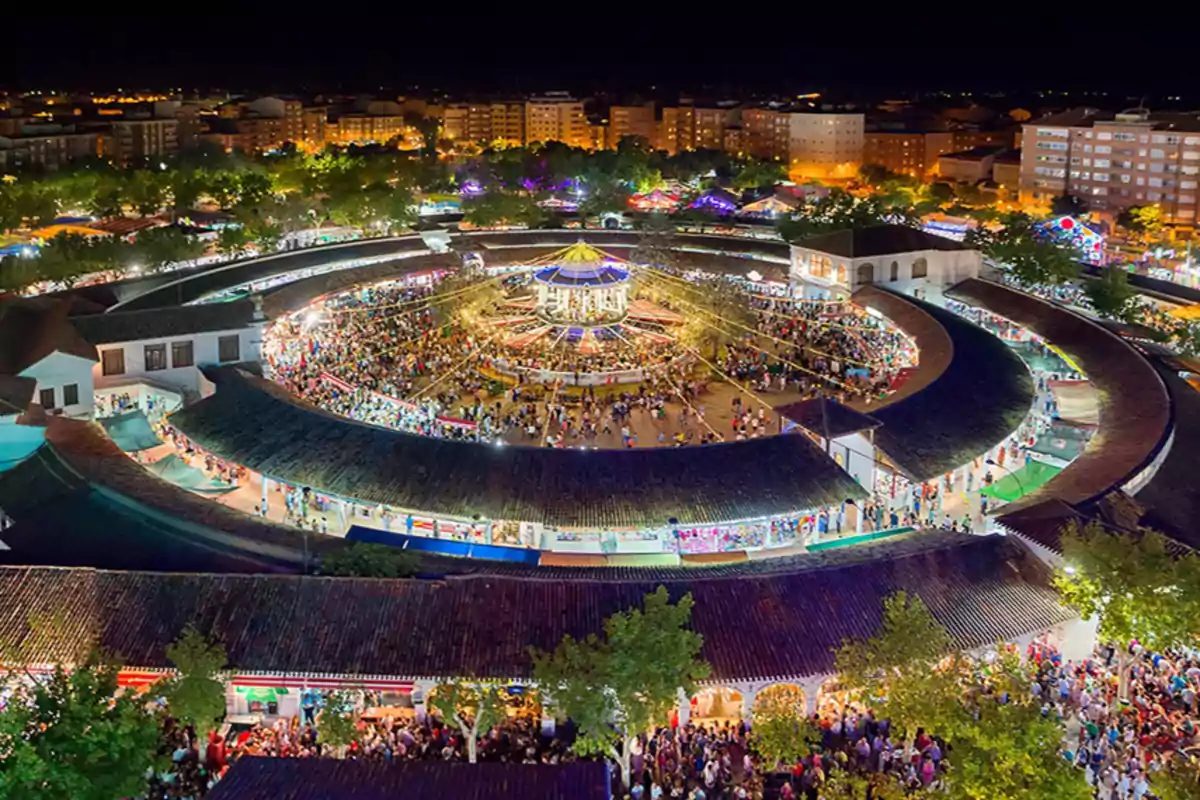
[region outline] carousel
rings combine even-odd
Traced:
[[[530,264],[534,269],[532,277],[536,290],[536,313],[542,319],[550,322],[575,325],[604,325],[621,321],[629,310],[630,272],[629,263],[579,241],[579,243]]]

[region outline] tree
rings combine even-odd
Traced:
[[[1200,796],[1200,761],[1195,756],[1178,753],[1171,757],[1166,767],[1151,776],[1153,794],[1161,800],[1197,800]]]
[[[559,716],[570,718],[578,725],[579,735],[574,748],[581,753],[604,753],[619,765],[624,786],[630,786],[630,759],[634,738],[667,720],[681,689],[690,696],[698,681],[708,676],[711,667],[698,657],[704,637],[688,628],[694,601],[689,593],[673,605],[664,586],[645,597],[643,608],[619,612],[605,619],[603,640],[593,633],[582,641],[566,635],[552,654],[532,649],[534,678]]]
[[[758,697],[754,709],[752,735],[752,746],[764,759],[764,766],[771,770],[781,763],[790,764],[808,753],[813,745],[821,741],[822,733],[813,722],[794,701],[785,694],[777,693],[764,693]]]
[[[1128,272],[1115,266],[1104,270],[1099,278],[1084,280],[1082,284],[1083,291],[1092,309],[1103,318],[1123,321],[1131,324],[1139,321],[1142,313],[1142,305],[1137,293],[1128,283]]]
[[[344,751],[358,736],[357,719],[357,710],[351,693],[341,690],[336,690],[326,695],[324,707],[316,721],[322,743],[334,747],[336,756],[340,757]]]
[[[1132,206],[1119,213],[1116,219],[1116,224],[1138,239],[1147,242],[1155,240],[1161,232],[1163,227],[1162,208],[1157,204],[1152,205]]]
[[[162,683],[160,693],[166,700],[171,715],[184,724],[194,725],[197,733],[203,736],[226,712],[224,681],[218,676],[227,664],[227,655],[224,646],[209,640],[190,624],[182,632],[179,638],[166,648],[167,659],[175,666],[176,674]]]
[[[490,191],[481,196],[469,199],[463,203],[464,221],[476,227],[484,228],[502,225],[524,225],[531,228],[537,227],[546,220],[547,214],[530,196],[496,191]]]
[[[137,234],[129,251],[129,259],[148,272],[157,272],[173,264],[198,258],[204,253],[205,244],[196,237],[188,234],[179,226],[170,225],[144,230]]]
[[[492,685],[471,685],[461,682],[437,684],[431,696],[433,707],[445,721],[452,722],[458,726],[467,744],[469,763],[476,763],[479,734],[487,732],[504,718],[504,701],[499,687]]]
[[[884,600],[882,625],[878,633],[869,639],[844,642],[836,654],[836,670],[845,686],[866,700],[881,718],[890,719],[895,729],[903,735],[907,754],[919,728],[939,731],[943,735],[949,735],[961,713],[955,683],[960,665],[952,649],[952,641],[946,630],[933,616],[920,598],[900,591]]]
[[[787,179],[787,170],[782,163],[757,159],[751,159],[740,164],[732,180],[733,186],[738,190],[768,188],[776,185]]]
[[[72,670],[59,665],[52,674],[15,685],[0,713],[0,796],[8,800],[41,800],[45,798],[71,798],[75,800],[105,800],[142,795],[146,787],[146,772],[155,766],[160,734],[158,721],[137,695],[118,693],[117,668],[90,659]]]
[[[1115,646],[1118,657],[1119,694],[1122,699],[1128,699],[1130,669],[1136,659],[1132,644],[1136,642],[1148,651],[1158,652],[1184,645],[1191,646],[1200,630],[1200,558],[1193,553],[1179,554],[1173,552],[1165,536],[1148,528],[1133,532],[1112,531],[1096,522],[1081,527],[1072,522],[1062,530],[1061,538],[1064,566],[1056,573],[1055,583],[1064,604],[1074,609],[1084,618],[1098,618],[1098,638]]]
[[[124,195],[127,202],[143,217],[155,214],[166,205],[169,189],[169,181],[165,173],[142,169],[133,171],[126,177]]]
[[[631,193],[625,185],[613,182],[605,182],[589,186],[587,193],[579,205],[579,216],[585,222],[599,219],[607,214],[620,213],[628,211]]]
[[[1042,713],[1040,701],[1027,690],[1034,676],[1014,652],[1002,653],[989,667],[986,691],[974,693],[965,700],[968,711],[957,728],[947,756],[951,769],[947,784],[947,796],[953,800],[1088,800],[1092,793],[1081,772],[1062,757],[1063,727],[1059,721]]]
[[[1070,194],[1055,196],[1051,202],[1051,214],[1056,217],[1067,216],[1078,217],[1084,214],[1087,210],[1085,205],[1077,196]]]
[[[347,542],[344,547],[330,551],[322,557],[321,566],[323,574],[342,577],[407,578],[416,575],[420,568],[420,555],[414,551],[385,545],[360,542]]]
[[[218,235],[216,247],[221,254],[235,258],[245,254],[254,242],[253,236],[245,225],[227,225],[221,229]]]
[[[1067,242],[1050,238],[1043,234],[1028,215],[1019,212],[1005,215],[999,228],[980,226],[968,232],[965,243],[982,251],[986,257],[1000,265],[1014,281],[1023,286],[1050,285],[1061,283],[1078,276],[1080,254]]]

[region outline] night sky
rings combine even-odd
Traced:
[[[1188,93],[1194,85],[1197,11],[1175,9],[1120,29],[1113,20],[1083,25],[1077,15],[1041,11],[1024,18],[1031,5],[956,3],[940,11],[934,4],[902,4],[903,11],[874,12],[879,3],[846,4],[841,11],[782,12],[784,4],[695,2],[654,5],[678,10],[675,14],[638,13],[642,4],[561,4],[557,12],[516,9],[506,15],[440,15],[373,12],[364,4],[272,3],[273,12],[255,12],[250,2],[190,4],[137,15],[32,15],[22,12],[8,13],[0,61],[0,83],[5,88],[215,87],[271,91],[293,90],[399,91],[407,88],[492,91],[681,89],[714,93],[835,91],[850,95],[937,89],[972,90],[1101,89],[1139,93]],[[703,8],[723,8],[747,12],[705,15]],[[585,16],[583,8],[610,8],[606,15]]]

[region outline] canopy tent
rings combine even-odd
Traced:
[[[16,467],[33,454],[41,447],[45,440],[45,428],[39,425],[7,424],[0,428],[0,473]]]
[[[1188,305],[1177,308],[1168,312],[1171,316],[1181,320],[1188,321],[1200,320],[1200,303]]]
[[[1043,485],[1062,470],[1058,467],[1038,461],[1030,461],[1030,463],[1015,471],[1006,474],[1001,478],[982,490],[982,494],[1006,502],[1010,502],[1019,498]]]
[[[116,444],[125,452],[134,452],[155,447],[162,443],[153,430],[145,414],[139,409],[98,420],[101,425]]]
[[[1040,436],[1029,450],[1051,465],[1063,467],[1081,454],[1094,432],[1091,428],[1075,426],[1057,419],[1051,425],[1048,431]]]
[[[1057,418],[1079,426],[1096,427],[1099,421],[1099,399],[1095,387],[1088,381],[1051,381],[1049,386],[1058,408]]]
[[[164,480],[187,490],[203,494],[220,494],[231,491],[235,488],[224,482],[207,476],[203,471],[190,466],[184,462],[182,458],[173,453],[147,466],[148,470]]]

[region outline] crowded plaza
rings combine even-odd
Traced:
[[[779,432],[772,405],[821,394],[867,405],[888,395],[903,371],[916,365],[917,349],[899,329],[849,302],[801,301],[759,292],[750,284],[720,276],[681,276],[649,267],[637,267],[581,243],[533,263],[524,271],[433,279],[400,279],[341,292],[275,321],[267,333],[263,351],[269,377],[317,407],[367,423],[429,436],[557,447],[685,446],[753,438]]]

